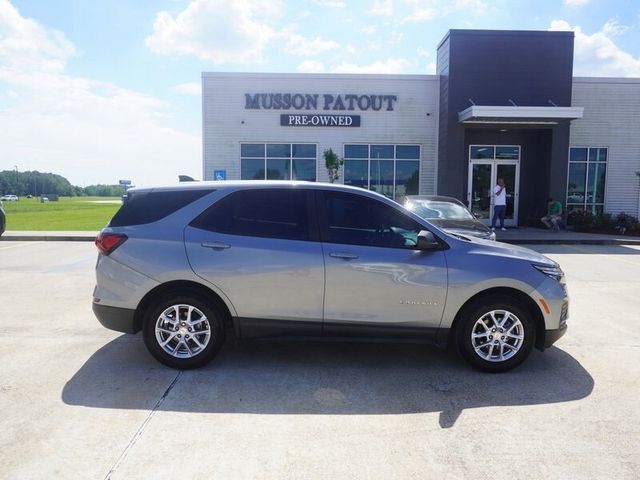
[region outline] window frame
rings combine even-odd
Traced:
[[[214,234],[245,238],[257,238],[271,240],[285,241],[316,242],[320,242],[320,234],[318,221],[315,195],[313,190],[294,186],[289,187],[268,188],[247,188],[234,190],[219,198],[198,214],[189,224],[190,227],[209,232]],[[234,195],[239,195],[249,192],[281,192],[283,191],[287,192],[296,191],[300,191],[305,193],[308,239],[299,239],[285,238],[277,236],[270,236],[254,235],[243,233],[231,233],[212,229],[198,224],[201,218],[206,216],[210,210],[214,208],[221,202],[228,199]]]
[[[249,179],[252,180],[268,180],[268,160],[288,160],[289,176],[284,180],[301,181],[311,181],[309,180],[293,179],[294,167],[294,160],[313,160],[315,165],[313,182],[318,182],[318,150],[319,144],[312,142],[300,142],[272,141],[268,142],[246,141],[239,142],[240,150],[240,179],[247,180],[242,178],[242,166],[243,160],[261,160],[263,165],[264,173],[264,178],[260,179]],[[294,156],[293,151],[293,145],[300,145],[313,146],[315,150],[315,157],[302,157]],[[289,145],[289,153],[288,157],[270,157],[268,151],[269,145]],[[243,145],[263,145],[264,156],[242,156],[242,149]]]
[[[366,162],[367,165],[366,170],[367,174],[366,189],[371,191],[371,161],[393,162],[393,177],[392,181],[393,191],[392,197],[387,197],[393,200],[397,200],[397,162],[417,162],[418,166],[418,191],[416,195],[420,193],[420,183],[422,160],[422,144],[410,143],[391,143],[377,142],[373,143],[355,142],[343,143],[343,159],[345,163],[348,161],[357,161]],[[372,158],[371,153],[372,147],[389,145],[393,147],[393,158]],[[398,158],[397,147],[418,147],[418,157],[414,159],[408,158]],[[347,146],[367,146],[367,157],[346,157]],[[341,183],[345,185],[345,174],[346,167],[343,166],[343,174],[341,177]],[[361,188],[358,184],[354,186]]]
[[[420,231],[425,230],[432,231],[421,222],[406,213],[398,203],[397,209],[395,205],[389,205],[381,200],[364,195],[359,194],[356,192],[347,192],[328,189],[323,190],[316,190],[316,198],[315,200],[320,238],[321,243],[340,245],[347,245],[362,248],[379,248],[399,250],[408,252],[417,251],[423,251],[418,248],[417,241],[415,246],[386,246],[357,243],[339,243],[330,241],[329,217],[329,213],[327,208],[325,208],[327,195],[334,194],[352,196],[359,198],[360,200],[373,202],[385,208],[393,210],[396,214],[404,216],[408,220],[420,227]],[[443,242],[440,238],[436,236],[437,241],[442,244]]]
[[[592,214],[597,214],[597,210],[601,208],[603,213],[605,212],[607,193],[607,173],[609,162],[609,147],[598,145],[594,146],[580,145],[571,145],[568,150],[567,159],[567,169],[565,195],[565,201],[564,210],[570,215],[570,207],[576,208],[584,212],[589,212]],[[584,190],[584,197],[582,202],[569,202],[569,184],[571,168],[572,164],[580,164],[584,165],[585,171],[583,188]],[[597,185],[594,183],[593,198],[591,202],[587,201],[589,189],[589,185],[590,177],[589,172],[591,164],[596,165],[604,165],[605,169],[603,195],[603,202],[596,202],[595,198],[597,194]],[[571,155],[573,149],[586,149],[586,153],[585,160],[572,160]],[[591,154],[591,150],[599,150],[601,149],[605,150],[605,160],[590,160]],[[596,179],[599,172],[600,168],[596,166]]]

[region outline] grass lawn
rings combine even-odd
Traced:
[[[97,231],[105,226],[121,205],[120,197],[60,197],[58,202],[40,203],[39,198],[28,199],[22,196],[18,202],[3,202],[7,221],[6,230],[48,231],[61,231],[65,230],[78,231]],[[112,203],[96,203],[98,202],[114,202]]]

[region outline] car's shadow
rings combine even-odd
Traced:
[[[243,342],[229,341],[212,364],[199,370],[182,372],[158,408],[163,411],[270,414],[396,414],[440,412],[440,426],[450,428],[464,409],[493,406],[535,405],[571,401],[587,397],[593,390],[594,380],[578,361],[559,348],[552,348],[543,353],[535,351],[522,367],[504,374],[485,374],[475,371],[445,352],[423,345],[293,342]],[[177,373],[160,365],[147,354],[140,337],[122,335],[98,350],[65,385],[61,397],[66,404],[102,408],[153,409]]]

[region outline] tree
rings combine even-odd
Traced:
[[[329,149],[324,151],[323,154],[325,159],[325,163],[330,183],[334,183],[335,181],[339,179],[340,172],[340,168],[343,164],[344,160],[337,155],[330,147]]]

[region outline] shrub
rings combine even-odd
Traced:
[[[568,222],[574,227],[575,231],[587,232],[591,231],[596,232],[620,232],[621,234],[630,233],[640,233],[640,224],[636,218],[623,212],[619,213],[615,217],[607,213],[596,215],[590,212],[574,211],[569,215]]]

